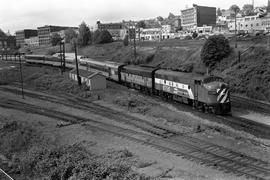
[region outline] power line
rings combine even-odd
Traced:
[[[0,168],[0,170],[3,174],[9,178],[9,179],[14,180],[11,176],[8,175],[5,171]]]

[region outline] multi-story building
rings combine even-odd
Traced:
[[[72,27],[60,26],[46,25],[42,27],[38,27],[38,31],[39,45],[42,46],[46,46],[51,45],[51,37],[53,33],[57,33],[59,32],[61,37],[61,35],[64,29],[65,30],[69,28],[77,29],[77,27]]]
[[[37,30],[31,29],[23,29],[25,30],[16,31],[16,45],[22,47],[25,45],[25,39],[29,39],[28,38],[37,36]]]
[[[39,45],[39,40],[38,36],[34,36],[36,37],[31,37],[27,39],[25,39],[25,45],[26,45],[31,48],[32,47],[38,47]]]
[[[189,8],[181,11],[182,14],[181,19],[181,24],[183,28],[183,30],[190,31],[194,31],[198,28],[196,27],[209,26],[214,26],[216,23],[216,8],[214,7],[199,6],[195,4],[194,4],[192,8]]]
[[[0,29],[0,51],[2,51],[2,52],[7,50],[14,49],[15,49],[16,45],[16,40],[15,36],[13,36],[8,33],[7,34],[5,33]]]
[[[111,35],[114,40],[123,40],[125,36],[128,32],[128,31],[124,24],[122,23],[102,23],[99,21],[97,21],[97,27],[96,29],[102,30],[106,30],[110,32]]]
[[[258,16],[260,15],[252,16],[248,16],[236,18],[236,29],[235,26],[235,20],[233,19],[229,22],[228,26],[230,31],[235,31],[235,29],[238,31],[253,32],[255,31],[270,30],[270,14],[269,12],[266,16],[262,17]]]

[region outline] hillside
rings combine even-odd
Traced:
[[[110,60],[118,62],[122,62],[136,64],[147,64],[152,66],[156,66],[160,65],[161,67],[175,70],[179,70],[187,72],[195,71],[196,72],[205,72],[205,68],[200,59],[200,50],[204,43],[204,40],[182,40],[177,39],[173,40],[167,40],[160,42],[150,42],[148,41],[136,43],[137,57],[135,62],[133,43],[126,47],[124,47],[122,42],[114,42],[109,44],[99,45],[93,45],[80,49],[79,53],[86,56],[102,60]],[[212,72],[212,74],[220,75],[226,79],[230,85],[233,92],[253,98],[270,101],[270,53],[267,49],[267,38],[263,37],[250,37],[243,39],[238,39],[238,46],[236,50],[234,47],[235,43],[234,39],[230,39],[230,43],[232,48],[232,52],[228,58],[222,60]],[[240,63],[238,60],[238,50],[242,53]]]
[[[87,56],[101,61],[105,60],[135,64],[146,64],[152,66],[159,66],[163,68],[187,72],[194,72],[205,73],[206,69],[200,58],[200,52],[205,40],[184,40],[174,39],[172,40],[166,40],[159,42],[144,41],[136,43],[136,61],[134,57],[134,47],[132,41],[128,46],[124,46],[122,42],[116,42],[100,45],[93,45],[78,49],[78,54]],[[234,39],[230,39],[230,43],[232,51],[228,58],[223,59],[210,73],[221,76],[225,78],[231,86],[232,92],[247,96],[253,98],[270,101],[270,67],[269,61],[270,57],[270,53],[267,47],[267,38],[263,37],[250,37],[243,39],[238,39],[238,48],[234,48],[235,43]],[[59,51],[59,46],[53,47],[33,49],[33,54],[52,54]],[[70,44],[66,44],[66,52],[73,52]],[[241,62],[238,61],[238,51],[241,51]]]

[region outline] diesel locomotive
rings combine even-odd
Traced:
[[[200,110],[218,114],[228,114],[231,110],[229,86],[227,85],[221,77],[179,72],[159,68],[144,66],[126,65],[126,64],[108,61],[99,61],[88,58],[79,58],[80,69],[96,72],[99,72],[109,79],[120,83],[124,85],[147,93],[152,94],[176,101],[188,104]],[[61,65],[60,59],[50,59],[43,56],[33,55],[26,55],[25,58],[26,62],[46,64],[57,66]],[[67,63],[66,66],[73,69],[75,67],[74,63]]]

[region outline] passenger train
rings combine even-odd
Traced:
[[[105,76],[110,80],[112,80],[129,87],[152,94],[176,101],[192,105],[194,107],[201,110],[217,114],[228,114],[231,110],[229,86],[228,86],[221,77],[179,72],[152,67],[144,66],[126,65],[126,64],[108,61],[99,61],[88,58],[79,58],[79,68],[82,69],[94,72],[99,72]],[[40,55],[26,55],[24,60],[28,63],[34,63],[47,64],[55,66],[60,66],[61,64],[59,58]],[[65,65],[69,68],[74,68],[75,66],[74,60],[67,60]]]

